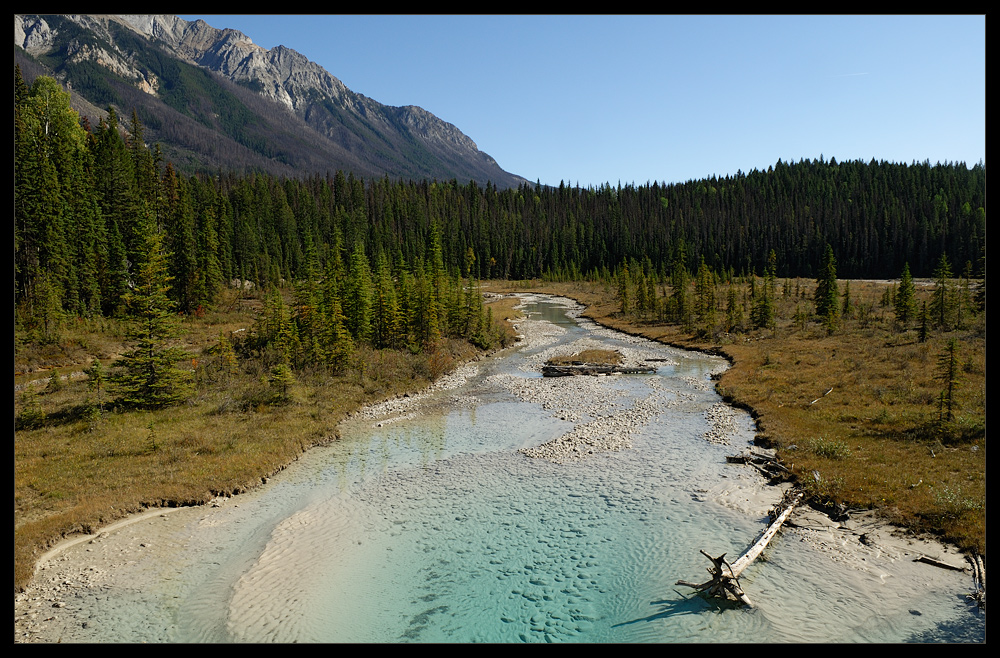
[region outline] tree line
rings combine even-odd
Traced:
[[[63,316],[127,316],[126,299],[149,256],[148,235],[161,234],[171,303],[183,314],[211,307],[222,287],[238,279],[266,289],[306,280],[331,289],[302,291],[316,298],[307,304],[331,314],[336,292],[352,338],[386,345],[419,344],[438,328],[457,330],[456,300],[477,279],[613,279],[623,266],[639,267],[652,279],[678,284],[690,272],[707,271],[727,277],[755,273],[778,277],[817,277],[830,248],[842,278],[897,278],[906,265],[913,276],[932,276],[942,255],[955,264],[972,263],[981,277],[985,256],[985,165],[815,160],[776,164],[766,170],[678,183],[590,187],[528,185],[507,189],[455,181],[363,179],[342,171],[291,178],[221,172],[184,176],[143,140],[143,126],[135,113],[124,121],[112,108],[96,127],[82,125],[57,81],[40,76],[29,89],[15,66],[15,316],[17,325],[45,332]],[[360,297],[386,296],[390,290],[406,319],[383,322]]]

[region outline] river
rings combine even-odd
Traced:
[[[737,557],[767,523],[766,512],[781,492],[763,487],[753,470],[724,460],[753,441],[753,424],[748,414],[722,406],[709,378],[726,367],[723,360],[629,337],[578,319],[578,308],[567,300],[529,295],[522,346],[468,365],[427,393],[378,406],[344,421],[341,441],[312,450],[263,488],[212,506],[153,516],[66,550],[39,571],[39,583],[70,581],[42,640],[125,642],[977,642],[985,640],[985,617],[964,599],[970,577],[921,564],[916,570],[905,546],[863,547],[851,533],[803,527],[784,530],[740,579],[755,607],[737,607],[701,597],[674,582],[705,579],[708,562],[698,550]],[[599,346],[657,366],[656,374],[542,378],[538,368],[547,357]],[[555,460],[530,456],[532,449],[561,437],[567,444]]]

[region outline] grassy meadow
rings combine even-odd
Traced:
[[[157,411],[117,411],[107,390],[98,390],[83,370],[99,358],[106,368],[126,349],[124,326],[112,319],[80,320],[62,326],[55,341],[37,342],[15,334],[15,560],[15,592],[30,580],[36,559],[45,549],[71,533],[92,531],[146,507],[197,504],[252,488],[292,462],[308,447],[337,439],[336,424],[364,404],[419,389],[478,352],[464,341],[443,341],[429,352],[357,349],[347,370],[335,376],[324,369],[296,371],[291,382],[269,379],[274,357],[265,353],[243,354],[235,367],[213,351],[221,335],[236,336],[251,327],[262,301],[230,291],[217,310],[184,319],[182,345],[189,353],[195,393],[185,404]],[[483,288],[502,294],[519,290],[564,295],[589,306],[585,314],[604,325],[682,347],[725,355],[733,365],[716,383],[724,399],[750,410],[757,422],[759,439],[773,447],[815,504],[834,510],[877,509],[888,521],[913,530],[932,532],[966,550],[985,554],[985,316],[969,317],[962,330],[931,332],[921,341],[916,327],[897,327],[890,307],[881,306],[887,282],[852,282],[852,294],[859,311],[843,318],[832,333],[800,312],[811,305],[813,281],[799,280],[793,285],[798,294],[778,295],[774,327],[740,334],[698,333],[620,313],[613,288],[600,283],[497,282]],[[954,337],[960,369],[951,421],[941,421],[942,359]],[[496,321],[516,317],[515,300],[506,297],[489,305]],[[615,361],[615,354],[592,354],[572,358]],[[918,287],[918,302],[930,296],[930,287]]]
[[[819,321],[807,318],[802,309],[811,309],[815,280],[798,279],[778,287],[774,327],[734,335],[717,331],[703,336],[679,326],[622,314],[614,289],[608,284],[580,282],[495,282],[489,289],[495,292],[529,291],[567,296],[589,306],[584,315],[604,325],[680,347],[724,355],[733,365],[717,381],[717,390],[729,402],[749,410],[757,422],[758,442],[777,449],[780,459],[815,505],[833,512],[875,509],[889,522],[914,531],[931,532],[963,549],[985,555],[986,514],[985,365],[985,313],[967,317],[961,330],[931,331],[920,342],[918,321],[903,329],[896,323],[891,305],[883,305],[890,282],[851,281],[852,307],[831,334]],[[959,371],[951,421],[942,421],[941,395],[946,386],[942,373],[950,339],[955,339]],[[929,301],[933,287],[925,282],[917,285],[917,302]]]

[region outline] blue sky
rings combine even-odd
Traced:
[[[281,44],[302,53],[358,92],[387,105],[417,105],[456,125],[507,171],[547,184],[567,183],[594,186],[660,181],[669,183],[766,168],[779,160],[811,159],[966,162],[970,167],[985,158],[985,15],[882,16],[512,15],[431,16],[295,15],[182,15],[185,20],[202,19],[215,28],[236,28],[267,49]]]

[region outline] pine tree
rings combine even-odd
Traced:
[[[316,252],[311,239],[307,236],[302,276],[296,286],[296,303],[294,314],[303,351],[301,360],[307,363],[317,363],[325,361],[322,338],[321,295],[319,284],[319,266]]]
[[[702,256],[698,269],[696,283],[697,312],[703,335],[710,335],[714,332],[716,320],[715,313],[715,279],[714,275]]]
[[[754,326],[758,328],[773,328],[775,321],[775,282],[776,260],[775,251],[770,251],[768,265],[765,270],[763,285],[755,289],[756,298],[754,302],[752,315]]]
[[[734,284],[730,282],[727,293],[726,320],[726,328],[727,332],[741,332],[743,329],[744,317],[743,304],[737,292]]]
[[[354,344],[351,335],[346,326],[346,320],[341,308],[340,298],[335,296],[328,299],[325,304],[323,329],[321,343],[326,356],[326,361],[333,371],[339,373],[346,369],[354,349]]]
[[[839,292],[837,283],[836,262],[831,245],[827,244],[826,250],[821,267],[815,294],[816,313],[827,328],[828,333],[832,333],[836,329],[839,312],[838,298]]]
[[[947,343],[945,351],[939,356],[939,378],[944,382],[945,387],[940,396],[941,406],[939,413],[939,420],[950,422],[954,419],[953,409],[957,406],[955,395],[958,384],[959,371],[958,344],[956,338],[950,338]]]
[[[683,326],[686,330],[690,330],[693,325],[693,314],[688,290],[689,282],[689,275],[682,259],[678,258],[674,263],[671,275],[671,286],[673,290],[670,300],[671,308],[674,321]]]
[[[176,174],[172,166],[168,165],[164,174],[162,183],[164,207],[161,213],[165,231],[166,248],[170,255],[168,265],[168,270],[173,282],[171,292],[172,298],[177,301],[179,310],[186,313],[192,312],[196,306],[198,278],[198,253],[195,235],[195,212],[190,193],[190,185]]]
[[[393,284],[388,261],[383,252],[379,254],[375,277],[375,286],[373,316],[373,332],[372,343],[377,348],[395,348],[401,344],[401,316],[397,293]]]
[[[846,319],[850,318],[852,315],[853,309],[850,291],[850,281],[846,281],[843,292],[842,297],[841,315]]]
[[[144,261],[136,276],[135,287],[124,299],[133,320],[127,335],[136,342],[136,347],[122,356],[117,363],[113,382],[122,402],[127,406],[142,408],[161,408],[183,402],[191,394],[191,373],[177,367],[177,362],[187,356],[183,350],[170,344],[180,334],[174,310],[175,305],[168,295],[170,277],[167,273],[166,256],[161,249],[162,237],[158,232],[150,232],[147,237]]]
[[[934,272],[935,286],[931,299],[930,311],[931,317],[937,327],[945,329],[950,328],[954,307],[953,291],[951,285],[952,272],[946,254],[942,253]]]
[[[908,263],[904,263],[899,285],[895,297],[894,309],[896,320],[905,328],[908,323],[912,320],[916,312],[915,289],[910,272]]]
[[[96,358],[91,365],[83,371],[88,377],[88,389],[96,392],[99,411],[103,413],[104,409],[104,402],[103,395],[107,382],[107,373],[100,360]]]
[[[623,263],[622,267],[617,278],[617,286],[620,311],[623,316],[628,316],[633,304],[631,292],[631,279],[627,262]]]
[[[76,213],[87,208],[76,196],[83,190],[80,152],[84,150],[85,134],[79,124],[78,114],[70,107],[70,97],[53,78],[39,75],[29,91],[15,68],[14,174],[15,191],[14,200],[14,286],[15,302],[20,318],[30,325],[41,325],[42,339],[54,339],[60,313],[65,310],[79,310],[78,271],[73,254],[74,225],[80,218]]]
[[[348,328],[355,341],[367,342],[371,339],[373,294],[372,277],[368,260],[365,254],[363,243],[359,241],[355,246],[350,262],[350,269],[341,298]]]
[[[920,320],[920,324],[918,332],[918,338],[919,342],[925,342],[929,333],[929,322],[927,305],[925,300],[922,305]]]
[[[296,381],[293,371],[287,361],[283,361],[271,369],[269,379],[269,383],[275,391],[276,401],[281,404],[288,403],[291,399],[291,388],[295,385]]]
[[[211,306],[222,286],[222,274],[218,257],[219,240],[216,228],[215,209],[213,205],[203,205],[198,224],[197,257],[197,276],[194,297],[195,306]]]

